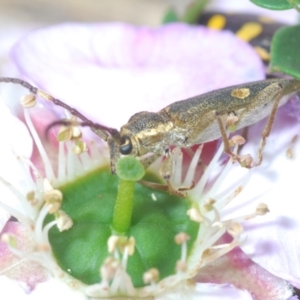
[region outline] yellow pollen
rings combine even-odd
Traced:
[[[28,95],[23,96],[20,101],[21,105],[25,108],[29,108],[35,106],[37,101],[36,100],[36,96],[32,94],[28,94]]]

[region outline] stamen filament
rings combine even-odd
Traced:
[[[202,152],[203,146],[203,144],[201,144],[196,151],[192,159],[188,170],[184,181],[183,184],[183,185],[187,185],[191,183],[193,181],[195,172],[198,165],[199,160]]]
[[[50,181],[54,181],[55,177],[54,172],[52,168],[52,166],[48,156],[37,133],[37,132],[34,127],[28,112],[25,108],[24,110],[24,116],[28,127],[34,140],[42,159],[45,169],[46,176],[49,180]]]
[[[45,203],[41,210],[38,216],[35,224],[35,228],[34,229],[36,238],[38,241],[42,240],[43,230],[43,223],[49,211],[48,207]]]
[[[29,227],[30,226],[32,225],[32,221],[27,217],[21,213],[17,210],[9,206],[2,202],[0,202],[0,207],[4,209],[3,210],[7,211],[9,214],[13,216],[22,224]]]
[[[59,142],[59,147],[58,164],[58,179],[60,182],[64,182],[66,179],[67,178],[66,173],[66,166],[65,143],[63,142]]]
[[[68,141],[67,143],[66,141],[67,153],[67,176],[68,180],[72,180],[75,176],[76,175],[75,170],[75,160],[76,158],[72,150],[72,145],[70,141]]]
[[[50,229],[58,223],[56,222],[58,221],[54,220],[50,222],[49,222],[43,229],[41,237],[42,239],[42,241],[49,243],[48,234]]]
[[[210,196],[212,195],[216,195],[216,194],[218,190],[225,178],[228,174],[232,166],[233,162],[230,160],[229,160],[226,165],[222,171],[218,176],[217,180],[216,181],[213,185],[213,186],[209,191],[208,193],[203,195],[203,197],[208,198],[212,197]],[[234,154],[237,147],[234,147],[236,148],[233,152]]]
[[[220,197],[220,201],[219,199],[215,204],[215,207],[219,210],[221,210],[233,200],[239,193],[239,192],[243,190],[246,185],[249,181],[251,177],[252,172],[251,170],[253,169],[249,169],[246,176],[243,179],[238,188],[230,192],[229,195],[222,197]]]
[[[224,147],[223,143],[222,143],[211,161],[206,169],[199,182],[196,186],[191,192],[192,196],[195,196],[196,200],[197,198],[200,199],[202,198],[196,197],[197,194],[198,195],[202,195],[203,193],[204,188],[207,183],[209,176],[210,178],[211,173],[217,164],[217,162],[223,153]]]
[[[183,242],[181,246],[181,261],[186,262],[187,256],[187,242]]]
[[[182,166],[183,156],[181,151],[179,148],[175,148],[173,151],[173,159],[175,163],[174,170],[174,176],[172,180],[174,186],[180,186],[180,185],[182,181],[182,177],[181,179],[182,173]]]

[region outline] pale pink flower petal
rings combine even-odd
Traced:
[[[32,151],[32,140],[24,123],[11,114],[8,108],[0,100],[0,130],[2,143],[0,149],[0,177],[6,182],[24,191],[26,190],[24,175],[24,168],[20,162],[20,158],[30,158]],[[7,187],[4,182],[0,182],[0,191],[1,193],[0,202],[4,203],[19,210],[22,210],[19,202]],[[7,212],[0,207],[0,232],[10,216]]]
[[[154,29],[144,27],[138,28],[128,25],[117,23],[115,24],[65,24],[35,31],[17,44],[13,51],[12,57],[18,68],[21,76],[31,80],[37,85],[89,115],[93,120],[117,128],[127,122],[130,116],[139,111],[145,110],[156,111],[175,101],[225,86],[264,78],[264,69],[258,56],[249,45],[238,39],[231,32],[224,32],[212,31],[204,27],[179,24],[173,24]]]
[[[286,107],[282,107],[277,114],[273,130],[267,142],[262,166],[257,167],[252,170],[252,177],[243,192],[237,198],[232,205],[232,209],[226,210],[231,216],[242,213],[248,214],[256,210],[256,205],[263,202],[267,204],[270,210],[267,215],[245,222],[245,241],[242,248],[250,258],[275,275],[289,281],[290,283],[299,288],[300,284],[300,239],[299,196],[300,146],[299,141],[292,142],[293,138],[299,135],[300,129],[300,124],[296,118],[288,117]],[[266,122],[265,120],[253,126],[249,129],[248,141],[243,149],[243,153],[248,153],[255,154],[258,150],[260,135]],[[224,186],[235,178],[241,178],[241,174],[245,171],[238,167],[230,175],[224,183]],[[287,155],[287,151],[293,154],[292,159]],[[238,203],[242,203],[242,205],[235,205]]]
[[[18,250],[24,252],[23,258],[15,255],[11,252],[6,243],[0,241],[0,269],[2,273],[10,278],[21,281],[27,283],[29,289],[31,289],[38,283],[48,280],[50,276],[49,272],[45,268],[38,264],[26,258],[26,254],[34,250],[34,241],[32,241],[32,236],[25,227],[21,224],[17,222],[8,222],[1,233],[1,234],[9,234],[15,237],[18,246]]]
[[[264,300],[266,299],[271,300],[286,299],[293,294],[291,286],[284,280],[273,275],[255,263],[245,254],[238,248],[235,249],[208,265],[201,269],[196,279],[200,282],[204,282],[225,283],[229,282],[239,289],[245,289],[257,300]]]

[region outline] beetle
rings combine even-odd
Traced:
[[[252,82],[228,87],[216,90],[184,100],[175,102],[157,112],[142,111],[135,114],[129,119],[128,123],[122,126],[120,130],[108,127],[92,122],[75,109],[45,92],[20,79],[3,77],[0,82],[15,83],[27,88],[30,92],[66,109],[73,115],[81,119],[83,126],[88,126],[102,139],[108,143],[110,155],[110,167],[112,174],[116,172],[115,165],[120,157],[128,155],[139,157],[152,153],[153,155],[142,160],[145,167],[149,166],[158,156],[164,155],[168,156],[170,145],[182,148],[188,148],[194,145],[203,143],[222,138],[224,143],[224,152],[228,153],[234,161],[242,162],[241,158],[232,152],[226,129],[229,116],[235,116],[234,130],[251,125],[268,116],[268,120],[262,134],[261,143],[258,152],[258,162],[243,165],[249,169],[262,163],[263,149],[271,130],[278,107],[286,102],[288,98],[300,90],[300,80],[279,78]],[[58,121],[50,124],[50,127],[67,122]],[[163,176],[168,182],[170,170]],[[166,158],[164,166],[170,164]],[[73,125],[68,121],[66,125]]]

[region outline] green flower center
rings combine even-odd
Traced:
[[[99,169],[58,188],[63,194],[62,210],[71,217],[74,223],[71,229],[61,232],[55,227],[50,230],[49,238],[53,253],[62,269],[74,277],[87,284],[99,283],[102,279],[99,270],[105,259],[111,255],[108,251],[107,243],[109,238],[116,233],[113,229],[114,211],[118,192],[119,178],[113,175],[106,169]],[[187,244],[189,254],[199,231],[199,223],[190,220],[187,211],[192,206],[190,200],[176,197],[164,192],[148,188],[139,184],[135,184],[134,189],[132,214],[129,228],[126,233],[126,237],[135,237],[135,247],[133,255],[129,256],[126,267],[126,271],[130,276],[135,287],[144,287],[143,274],[153,267],[159,271],[159,280],[176,273],[176,263],[181,257],[181,246],[175,243],[174,238],[178,233],[183,232],[191,237]],[[147,174],[143,179],[157,182],[157,178],[151,174]],[[53,217],[49,215],[46,222],[50,222]]]

